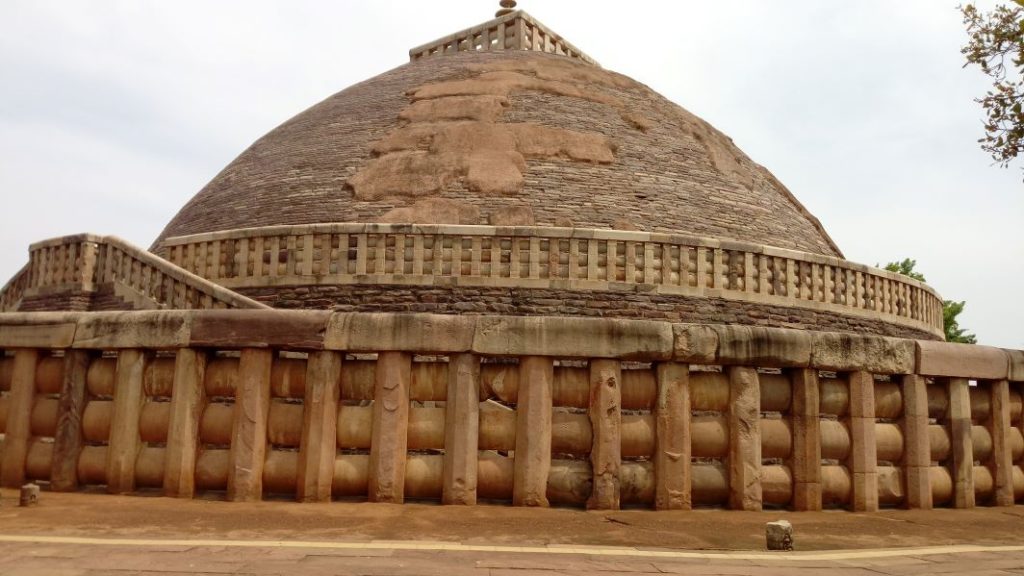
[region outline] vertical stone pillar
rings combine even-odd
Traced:
[[[442,500],[444,504],[475,505],[477,500],[477,481],[479,426],[480,378],[480,359],[472,354],[454,354],[449,359],[445,422],[445,445]]]
[[[911,374],[902,377],[903,416],[901,426],[904,437],[904,446],[902,464],[905,481],[905,491],[906,495],[905,506],[912,509],[932,509],[932,494],[930,484],[930,470],[931,460],[928,427],[928,404],[925,377]]]
[[[117,494],[129,493],[135,490],[135,464],[141,445],[141,439],[139,429],[139,419],[145,395],[143,384],[148,355],[144,350],[119,350],[115,373],[115,384],[106,469],[108,493]]]
[[[88,351],[78,350],[67,350],[64,359],[64,368],[58,410],[58,418],[54,441],[50,480],[52,491],[74,491],[78,486],[77,465],[83,442],[81,422],[86,400],[86,378],[92,355]]]
[[[188,348],[178,350],[175,361],[169,425],[166,447],[165,471],[163,489],[166,497],[193,498],[195,490],[195,468],[199,443],[199,427],[206,402],[204,382],[207,359],[205,352]]]
[[[271,374],[274,352],[266,349],[243,349],[240,356],[233,414],[232,439],[229,460],[227,497],[229,501],[244,502],[258,501],[262,499],[262,480],[267,441],[267,429],[271,392]]]
[[[994,482],[994,504],[998,506],[1014,506],[1013,471],[1013,465],[1011,435],[1011,424],[1009,394],[1009,384],[1007,380],[999,380],[988,383],[991,397],[991,413],[989,427],[992,437],[992,462],[991,466]]]
[[[0,470],[0,485],[6,488],[20,488],[24,483],[29,440],[31,433],[31,414],[36,392],[35,375],[39,357],[39,351],[34,349],[20,349],[15,352],[4,444],[2,466]]]
[[[753,511],[760,511],[762,507],[762,487],[760,481],[761,462],[760,401],[759,378],[755,368],[733,366],[727,368],[730,386],[730,407],[728,415],[729,433],[729,475],[730,489],[729,504],[731,509]]]
[[[820,409],[818,378],[817,370],[807,368],[793,369],[789,374],[792,391],[792,404],[791,408],[793,439],[793,448],[791,466],[794,485],[793,508],[798,511],[819,511],[822,507]]]
[[[655,408],[656,427],[654,464],[655,470],[655,509],[660,510],[690,510],[692,506],[691,471],[691,413],[689,383],[689,365],[676,363],[657,364],[656,372],[657,388],[657,402]]]
[[[549,506],[546,494],[551,462],[553,361],[546,357],[522,357],[520,361],[518,398],[516,412],[516,432],[513,493],[513,506]]]
[[[303,420],[297,476],[297,499],[302,502],[330,502],[335,460],[337,452],[337,422],[342,362],[342,353],[327,351],[313,352],[308,355],[303,410]]]
[[[621,430],[621,363],[617,360],[597,359],[590,362],[590,389],[588,413],[592,430],[592,446],[590,456],[593,473],[593,487],[591,495],[587,502],[587,509],[618,510],[620,506]]]
[[[950,378],[947,385],[949,397],[948,422],[950,429],[951,451],[951,472],[953,481],[954,503],[955,508],[975,508],[974,465],[972,430],[972,422],[968,380],[963,378]]]
[[[375,397],[373,405],[373,416],[368,489],[369,500],[373,502],[400,503],[404,502],[404,488],[407,451],[411,369],[411,355],[403,352],[381,352],[378,356],[375,377]]]
[[[848,373],[850,404],[850,417],[851,451],[847,463],[853,482],[853,496],[852,509],[856,512],[873,512],[879,510],[878,489],[876,427],[874,392],[874,379],[871,373],[862,371]]]

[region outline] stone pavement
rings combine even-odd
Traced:
[[[512,547],[414,541],[332,542],[328,541],[188,540],[97,538],[0,534],[0,575],[87,576],[106,574],[141,575],[206,574],[264,575],[279,574],[397,576],[537,576],[603,574],[791,575],[812,574],[846,575],[921,574],[1024,575],[1024,546],[952,546],[925,548],[791,553],[738,552],[697,552],[641,549],[625,547],[547,546]]]

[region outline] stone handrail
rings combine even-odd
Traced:
[[[612,510],[625,503],[663,510],[710,506],[759,511],[764,504],[809,511],[834,506],[868,513],[881,507],[1010,506],[1024,499],[1022,392],[1024,388],[1024,352],[938,342],[779,329],[582,318],[366,314],[270,310],[207,310],[106,313],[0,313],[0,430],[5,436],[0,465],[0,486],[17,487],[27,480],[49,481],[53,491],[101,484],[114,494],[155,487],[169,496],[190,498],[204,490],[226,490],[228,500],[253,501],[267,494],[289,494],[304,502],[356,497],[388,503],[414,497],[464,505],[490,498],[527,506],[565,504]]]
[[[30,261],[16,288],[25,296],[66,291],[92,293],[102,284],[113,284],[122,297],[130,298],[138,308],[216,309],[225,308],[267,308],[267,306],[235,293],[217,284],[197,276],[117,237],[82,234],[41,241],[30,246]],[[9,286],[0,296],[5,306],[15,304],[14,294],[19,291]]]
[[[745,243],[667,234],[570,228],[361,224],[321,224],[245,229],[165,239],[161,249],[165,257],[178,266],[231,289],[276,286],[322,284],[388,284],[545,288],[577,290],[633,290],[673,295],[700,296],[834,312],[903,325],[942,337],[943,331],[942,300],[929,286],[905,276],[831,257]]]
[[[533,51],[561,55],[580,60],[596,66],[597,62],[553,32],[524,11],[516,11],[506,15],[409,50],[410,61],[468,51],[493,51],[516,50]]]
[[[28,265],[22,267],[0,290],[0,312],[15,310],[23,298],[29,280],[28,269]]]

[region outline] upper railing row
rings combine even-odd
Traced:
[[[231,289],[279,285],[386,283],[431,285],[439,282],[469,286],[523,287],[577,290],[606,290],[645,286],[658,293],[702,296],[840,312],[901,324],[942,335],[942,301],[931,288],[908,277],[830,257],[750,244],[665,234],[536,227],[517,228],[484,226],[323,224],[238,230],[167,239],[161,248],[169,262]]]
[[[66,291],[93,293],[100,285],[113,284],[116,293],[123,298],[128,298],[138,308],[211,309],[236,308],[266,308],[267,306],[240,295],[173,265],[157,256],[115,237],[82,234],[43,241],[30,246],[30,263],[0,293],[1,310],[8,311],[16,308],[23,297]]]
[[[409,53],[411,61],[429,57],[453,54],[461,52],[518,50],[541,52],[565,56],[596,65],[597,62],[541,24],[528,14],[522,11],[516,11],[482,24],[445,37],[412,49]]]

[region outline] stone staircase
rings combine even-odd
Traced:
[[[116,310],[188,309],[267,309],[264,305],[187,271],[158,256],[116,237],[81,234],[37,242],[30,247],[30,261],[0,291],[0,311],[45,311],[62,310],[85,311]]]

